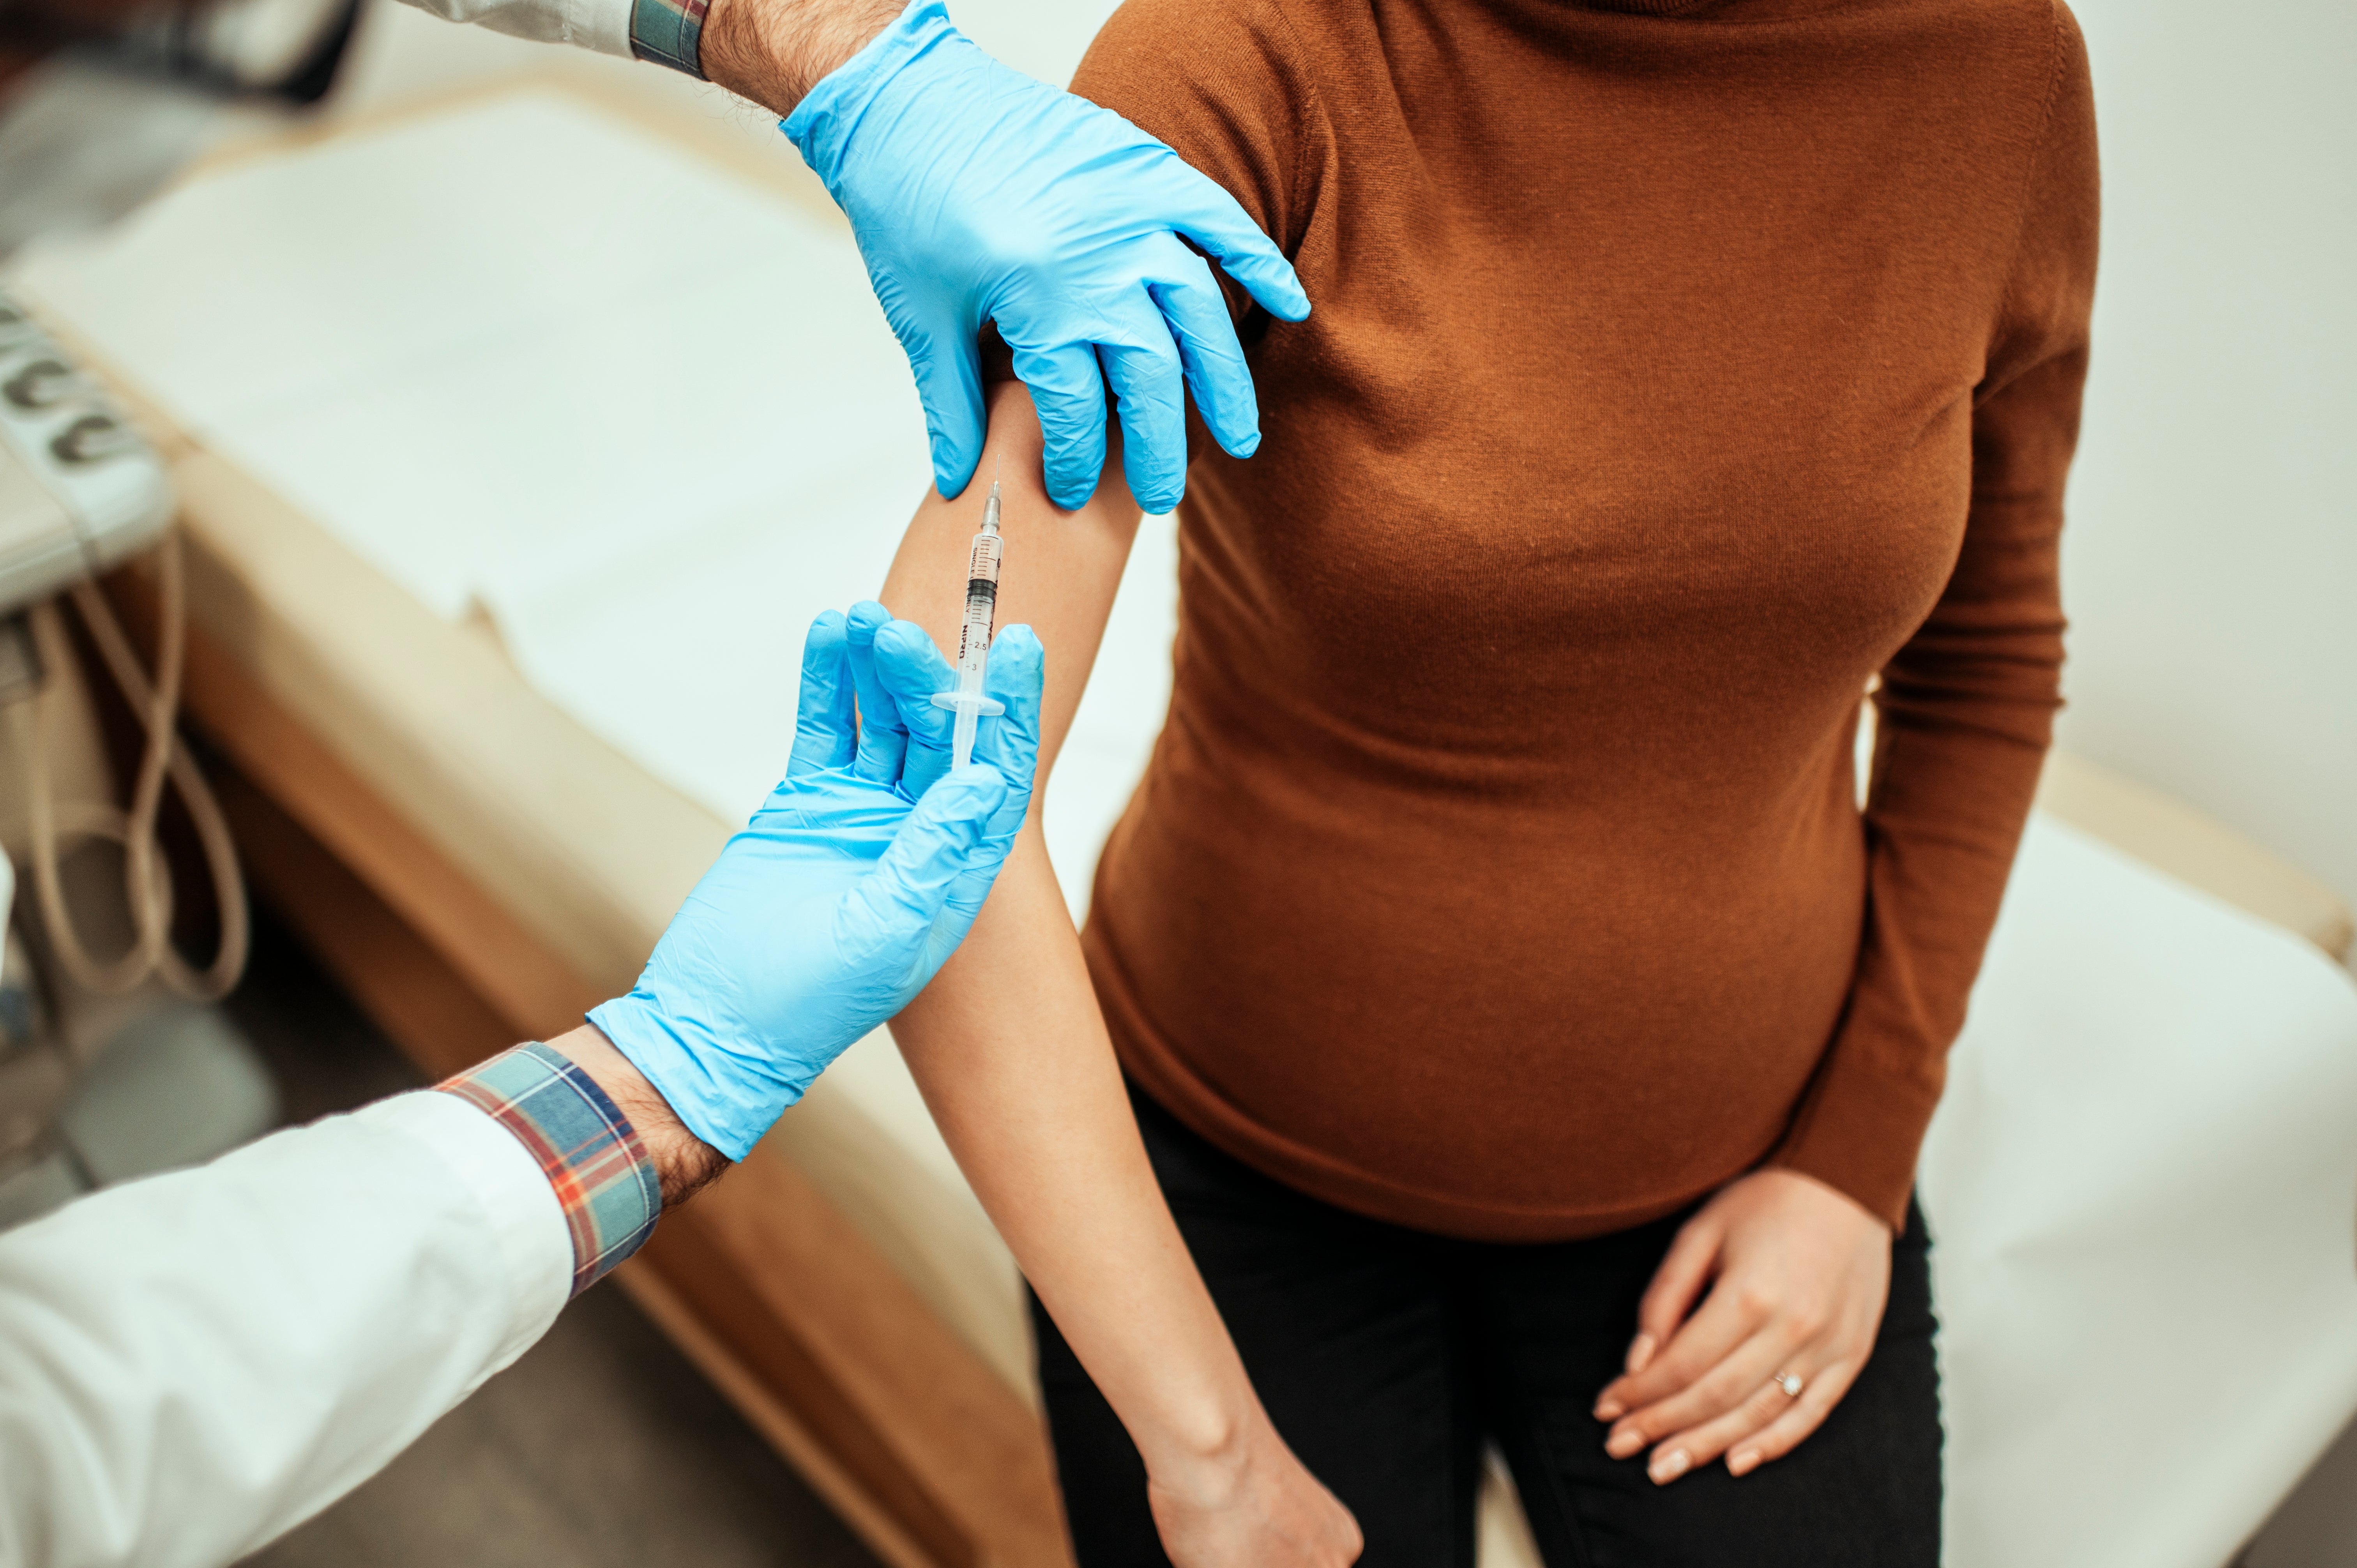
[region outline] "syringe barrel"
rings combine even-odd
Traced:
[[[961,628],[961,639],[957,664],[962,669],[975,667],[993,635],[995,603],[995,584],[971,583]]]
[[[968,588],[958,659],[960,667],[967,666],[970,655],[978,656],[987,648],[993,632],[995,603],[1003,551],[1003,536],[987,531],[975,535],[970,555]]]

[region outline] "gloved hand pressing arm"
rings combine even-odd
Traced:
[[[853,650],[845,616],[828,611],[813,627],[805,649],[796,739],[785,779],[686,898],[630,993],[593,1009],[588,1017],[662,1096],[689,1132],[737,1161],[843,1049],[897,1013],[928,983],[970,929],[1026,816],[1037,762],[1043,655],[1026,627],[1007,627],[993,644],[987,689],[1006,705],[1004,716],[983,723],[973,765],[929,778],[920,801],[901,786],[906,734],[892,725],[854,725],[855,688],[873,679],[867,649]],[[882,708],[926,702],[933,686],[920,693],[877,688]],[[889,614],[872,603],[853,611],[870,634]]]
[[[850,219],[877,293],[914,370],[932,445],[936,485],[945,498],[962,492],[978,463],[985,432],[976,339],[988,320],[1013,349],[1015,372],[1029,386],[1045,435],[1048,494],[1060,508],[1078,508],[1094,490],[1105,455],[1106,381],[1119,399],[1127,481],[1145,510],[1168,511],[1184,493],[1184,389],[1191,392],[1211,433],[1230,454],[1247,457],[1258,446],[1257,409],[1249,371],[1211,269],[1180,237],[1210,254],[1269,312],[1292,321],[1310,308],[1289,263],[1228,193],[1125,119],[999,64],[951,26],[941,0],[920,0],[810,91],[781,125]]]

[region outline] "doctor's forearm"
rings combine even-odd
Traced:
[[[659,1091],[596,1026],[586,1024],[546,1042],[587,1072],[628,1120],[658,1174],[664,1209],[674,1207],[722,1175],[729,1165],[724,1155],[689,1132]]]
[[[818,81],[843,64],[893,21],[903,7],[899,0],[713,0],[702,32],[701,62],[705,78],[785,117]]]

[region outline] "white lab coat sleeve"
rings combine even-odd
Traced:
[[[568,1297],[575,1259],[557,1197],[531,1153],[496,1121],[450,1094],[423,1090],[266,1138],[204,1166],[109,1188],[0,1238],[0,1565],[12,1568],[218,1566],[260,1547],[364,1481],[546,1330]]]
[[[490,29],[534,41],[569,44],[600,53],[629,58],[632,55],[630,37],[631,0],[407,0],[411,5],[447,20],[478,25]]]

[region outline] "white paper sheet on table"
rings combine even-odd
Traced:
[[[2032,817],[1921,1164],[1920,1187],[1932,1231],[1947,1443],[1947,1562],[1960,1568],[2220,1568],[2347,1421],[2357,1394],[2357,985],[2314,947],[2042,815]]]
[[[484,606],[527,679],[647,768],[732,822],[747,815],[781,772],[803,633],[813,615],[875,594],[931,467],[911,379],[845,231],[563,93],[527,91],[221,171],[175,193],[101,240],[38,254],[19,270],[19,286],[70,319],[189,431],[317,519],[447,619]],[[1166,701],[1175,573],[1168,524],[1149,522],[1129,575],[1100,675],[1057,777],[1049,839],[1075,906]]]

